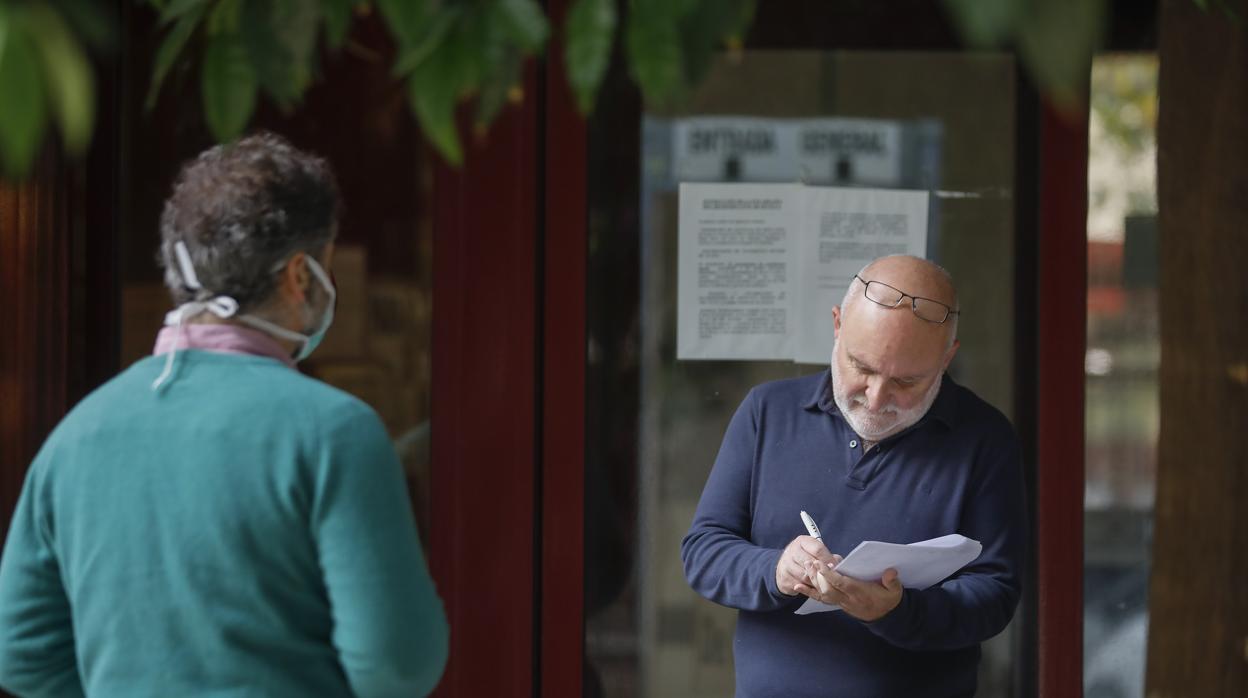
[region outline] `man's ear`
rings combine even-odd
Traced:
[[[833,306],[832,311],[834,326],[834,337],[839,339],[839,334],[841,327],[841,310],[840,306]]]
[[[304,253],[298,251],[288,261],[279,273],[279,286],[278,290],[284,300],[301,304],[306,301],[306,293],[310,280]]]
[[[945,354],[943,362],[942,372],[947,370],[957,351],[960,346],[960,341],[955,339],[952,345]]]

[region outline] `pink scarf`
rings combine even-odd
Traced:
[[[195,349],[223,353],[243,354],[275,358],[293,369],[295,364],[289,352],[270,336],[258,330],[234,324],[190,324],[165,327],[159,332],[153,352],[154,355],[161,355],[174,350],[176,345],[178,350]]]

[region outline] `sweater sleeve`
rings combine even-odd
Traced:
[[[731,421],[696,510],[690,530],[682,541],[681,552],[686,578],[695,591],[711,601],[740,610],[763,611],[780,609],[795,602],[796,597],[783,594],[776,587],[776,570],[782,551],[759,546],[751,543],[751,488],[759,431],[756,393],[752,391],[738,409]]]
[[[951,650],[977,644],[1001,632],[1012,618],[1021,593],[1021,578],[1026,557],[1028,531],[1020,449],[1011,432],[1008,437],[998,439],[980,452],[975,470],[976,481],[969,494],[961,520],[960,533],[983,544],[981,555],[968,566],[943,583],[924,590],[906,589],[899,606],[881,619],[866,625],[877,635],[896,646],[913,650]]]
[[[53,529],[47,517],[51,510],[42,491],[38,458],[28,474],[11,523],[0,566],[0,686],[18,695],[34,698],[43,696],[65,698],[84,695],[78,671],[70,604],[65,591],[50,535]]]
[[[432,691],[440,678],[448,656],[449,632],[445,613],[426,565],[415,526],[400,463],[376,414],[360,406],[358,411],[332,431],[320,466],[311,523],[334,619],[333,640],[345,674],[355,694],[363,698],[424,695]]]

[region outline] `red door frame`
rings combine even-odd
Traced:
[[[454,696],[521,695],[529,693],[534,679],[535,553],[538,374],[537,302],[539,261],[537,257],[538,172],[537,100],[531,96],[502,114],[484,144],[470,144],[460,170],[440,164],[435,168],[433,194],[434,245],[432,355],[430,567],[450,621],[450,659],[436,695]],[[529,69],[525,79],[526,94],[535,95],[536,75]]]
[[[1046,697],[1082,696],[1084,501],[1084,366],[1087,314],[1087,217],[1088,125],[1086,109],[1078,113],[1062,112],[1046,101],[1041,107],[1040,130],[1038,309],[1036,318],[1038,393],[1036,435],[1035,550],[1038,596],[1038,666],[1039,696]]]
[[[588,132],[585,119],[580,116],[566,81],[561,34],[548,50],[546,66],[545,115],[545,238],[543,394],[542,511],[539,696],[580,696],[582,691],[584,560],[584,525],[586,425],[586,290],[588,197],[587,176]],[[553,26],[562,27],[571,0],[552,0],[548,4]]]
[[[555,40],[540,74],[528,76],[528,99],[497,123],[485,148],[472,151],[462,171],[439,168],[435,177],[434,371],[432,567],[452,622],[452,654],[439,695],[579,695],[582,691],[584,542],[587,131],[563,80],[561,43]],[[1036,489],[1039,695],[1067,697],[1082,694],[1082,600],[1083,362],[1086,316],[1086,119],[1064,117],[1046,103],[1040,113],[1037,297]],[[553,25],[560,28],[569,0],[549,2]],[[484,655],[490,670],[477,666]]]

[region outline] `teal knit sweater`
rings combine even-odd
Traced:
[[[332,696],[415,696],[430,692],[440,677],[448,651],[447,621],[422,556],[399,461],[376,414],[360,401],[266,357],[198,351],[179,352],[174,379],[155,393],[150,387],[165,357],[143,359],[83,400],[52,433],[30,468],[0,561],[0,686],[23,696]]]

